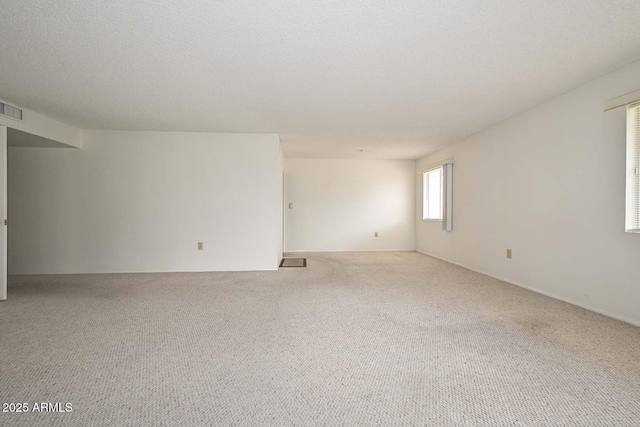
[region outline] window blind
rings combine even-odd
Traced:
[[[628,106],[627,111],[627,166],[626,189],[626,232],[640,233],[640,103],[636,103]]]

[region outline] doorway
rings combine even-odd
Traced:
[[[9,249],[8,240],[8,228],[10,225],[10,220],[8,217],[8,172],[9,148],[49,149],[54,148],[78,148],[10,127],[0,125],[0,225],[1,229],[0,234],[0,301],[7,299],[8,293],[8,253]]]

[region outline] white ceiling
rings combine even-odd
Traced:
[[[287,157],[416,158],[448,142],[463,138],[614,69],[640,59],[640,1],[636,0],[405,0],[263,1],[259,0],[185,1],[0,0],[0,98],[85,129],[210,131],[215,132],[271,132],[280,134]]]

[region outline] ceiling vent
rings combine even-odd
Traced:
[[[16,120],[22,121],[23,119],[23,113],[22,109],[0,102],[0,114],[13,119]]]

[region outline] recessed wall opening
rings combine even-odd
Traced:
[[[5,183],[0,183],[7,199],[3,203],[7,213],[2,219],[5,229],[2,234],[2,246],[7,249],[0,255],[0,262],[3,266],[1,279],[2,293],[6,298],[9,294],[8,283],[8,277],[13,271],[13,256],[17,247],[28,247],[31,235],[47,228],[47,224],[37,223],[30,223],[20,208],[34,194],[28,194],[28,187],[21,184],[20,170],[12,166],[12,158],[24,150],[76,149],[77,148],[31,133],[8,127],[2,127],[6,135],[6,169],[2,172],[6,179]],[[11,220],[12,216],[18,220],[14,225]]]

